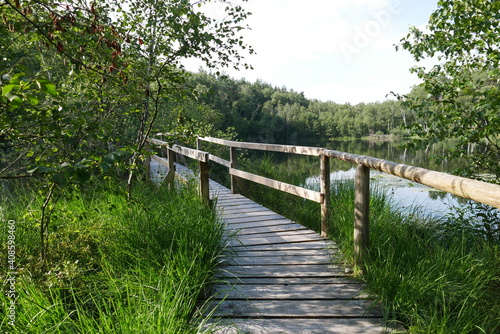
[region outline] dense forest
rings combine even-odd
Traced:
[[[223,130],[230,128],[234,128],[239,139],[271,143],[292,143],[296,144],[319,143],[325,140],[340,137],[360,137],[372,135],[386,135],[393,134],[400,135],[406,133],[402,127],[412,122],[413,118],[407,108],[403,107],[400,101],[389,101],[354,105],[306,99],[304,94],[285,87],[276,87],[261,81],[251,83],[243,79],[237,80],[224,76],[216,76],[203,71],[191,74],[190,83],[194,88],[198,98],[198,103],[213,111],[218,117],[217,128]],[[213,118],[207,121],[214,125]],[[203,115],[193,116],[202,119]]]

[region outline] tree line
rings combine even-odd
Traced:
[[[285,87],[276,87],[259,80],[253,83],[249,82],[244,79],[236,79],[209,73],[205,71],[200,71],[191,75],[190,82],[196,94],[198,103],[218,114],[219,122],[215,125],[221,130],[234,127],[239,139],[251,141],[274,143],[319,143],[329,139],[344,137],[360,137],[374,135],[401,135],[407,133],[402,127],[412,123],[414,118],[407,108],[403,107],[401,101],[390,101],[367,103],[361,103],[356,105],[335,103],[330,101],[325,102],[313,99],[307,99],[304,94]],[[201,121],[204,115],[199,115]]]

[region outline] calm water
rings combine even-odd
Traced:
[[[350,141],[336,141],[328,143],[325,147],[335,150],[379,158],[409,165],[445,172],[450,172],[459,166],[444,162],[438,165],[429,157],[439,152],[449,150],[453,143],[435,145],[426,151],[412,152],[403,147],[404,141],[382,141],[352,140]],[[397,177],[373,170],[370,171],[371,185],[381,187],[393,194],[393,198],[400,207],[419,206],[423,212],[436,216],[442,216],[448,213],[451,207],[458,206],[466,201],[458,197]],[[304,185],[319,185],[319,162],[317,158],[298,156],[288,157],[286,164],[295,171],[300,171],[301,175],[308,175],[304,181]],[[331,182],[338,180],[353,180],[355,173],[355,165],[331,158]]]

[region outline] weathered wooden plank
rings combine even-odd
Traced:
[[[215,315],[221,317],[250,317],[271,318],[280,317],[284,318],[303,317],[330,317],[328,318],[343,317],[359,318],[368,317],[382,317],[381,311],[377,308],[372,308],[373,301],[365,300],[353,299],[355,300],[301,300],[300,302],[288,300],[227,300],[221,303],[216,310]]]
[[[262,210],[249,212],[229,213],[224,213],[221,215],[221,219],[222,218],[230,220],[237,220],[240,218],[256,217],[261,216],[274,216],[277,214],[269,210],[266,209]],[[283,216],[280,217],[284,218]]]
[[[242,333],[265,334],[271,333],[276,334],[353,334],[366,333],[379,334],[392,332],[393,331],[384,324],[383,319],[377,318],[346,318],[300,319],[260,319],[235,318],[231,319],[222,319],[218,325],[213,325],[215,330],[214,334],[235,334]],[[403,331],[398,331],[398,333],[403,333]]]
[[[227,265],[272,265],[276,264],[283,265],[292,265],[315,264],[327,264],[338,263],[341,257],[333,258],[323,255],[306,255],[308,256],[300,255],[287,255],[265,256],[240,256],[242,255],[230,258],[225,258],[221,259],[221,263]]]
[[[290,224],[290,220],[284,218],[282,219],[276,219],[259,221],[241,222],[225,223],[227,229],[239,229],[257,227],[262,227],[280,225],[286,225]]]
[[[230,218],[225,218],[224,220],[226,224],[250,222],[264,221],[271,220],[282,219],[286,218],[276,213],[266,216],[259,216],[243,218],[238,218],[234,219]]]
[[[224,277],[222,281],[226,284],[238,284],[238,286],[249,284],[250,285],[283,285],[285,284],[292,287],[293,289],[293,285],[314,284],[323,284],[327,285],[334,284],[341,284],[345,283],[354,284],[364,284],[366,283],[356,278],[350,276],[344,277],[337,277],[334,276],[330,277],[285,277],[287,278],[279,277],[243,277],[239,278],[229,277]]]
[[[316,277],[347,276],[346,271],[344,266],[336,265],[312,264],[310,265],[244,265],[224,266],[225,271],[221,271],[218,275],[222,275],[219,277]]]
[[[304,188],[271,179],[254,174],[242,171],[234,168],[230,168],[230,174],[244,179],[276,189],[281,191],[314,201],[318,203],[322,202],[323,198],[319,192]]]
[[[230,168],[230,161],[226,160],[214,155],[210,154],[209,157],[210,160],[220,164],[226,167]]]
[[[264,209],[262,206],[258,205],[248,204],[249,205],[244,205],[227,208],[221,207],[219,207],[219,214],[222,218],[222,216],[226,216],[232,214],[244,213],[257,212]]]
[[[255,250],[288,250],[311,249],[321,249],[334,248],[338,246],[327,240],[315,240],[313,241],[307,241],[294,243],[276,244],[254,245],[247,245],[243,247],[237,247],[232,250],[236,252],[241,251],[246,251],[244,252]]]
[[[242,199],[236,198],[232,199],[229,199],[221,201],[218,204],[218,206],[231,207],[231,206],[244,205],[253,204],[254,202],[246,198],[240,198]]]
[[[288,242],[287,239],[282,239],[285,237],[306,237],[311,236],[314,240],[318,240],[315,238],[322,238],[318,237],[317,233],[307,229],[300,229],[302,230],[282,231],[274,231],[269,233],[249,234],[240,234],[236,229],[237,236],[236,234],[235,238],[238,242],[242,242],[246,245],[247,240],[251,242],[257,238],[262,239],[267,239],[263,244],[268,243],[273,243],[278,240],[279,243]]]
[[[258,257],[281,256],[297,256],[301,257],[308,256],[324,256],[332,258],[338,257],[340,253],[337,249],[295,249],[289,250],[285,249],[259,250],[254,250],[246,251],[243,249],[237,252],[224,253],[220,256],[224,258],[227,257],[233,258],[244,257]]]
[[[229,245],[235,247],[260,245],[273,244],[296,243],[311,241],[320,241],[324,239],[315,233],[310,234],[302,235],[289,235],[277,236],[273,236],[249,237],[240,237],[236,240],[229,243]]]
[[[257,227],[241,228],[235,227],[229,230],[237,230],[239,231],[238,235],[242,236],[243,235],[247,235],[265,233],[283,232],[296,231],[300,231],[309,230],[305,227],[299,224],[295,224],[284,224],[267,226],[261,227]]]
[[[203,162],[208,162],[208,158],[209,154],[208,152],[205,152],[194,149],[189,148],[177,145],[173,145],[170,149],[175,152],[183,155],[196,160]]]
[[[302,300],[306,299],[325,300],[360,299],[366,299],[370,296],[365,291],[366,287],[361,284],[332,284],[328,285],[320,284],[311,284],[295,285],[291,287],[287,285],[244,285],[238,286],[223,284],[214,285],[214,294],[217,299],[226,299],[271,300],[275,299],[288,300]]]

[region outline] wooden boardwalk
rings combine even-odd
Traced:
[[[365,287],[363,282],[352,277],[342,258],[335,243],[304,227],[238,194],[231,194],[230,190],[211,180],[210,185],[211,197],[216,201],[219,214],[226,224],[226,231],[228,238],[228,247],[221,259],[220,269],[217,275],[218,281],[213,290],[215,298],[212,319],[219,319],[215,332],[221,334],[254,333],[319,333],[386,333],[395,331],[385,327],[380,308],[375,306],[364,291]]]

